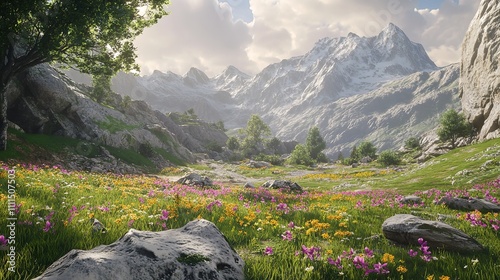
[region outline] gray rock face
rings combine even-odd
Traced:
[[[76,84],[45,63],[31,68],[18,77],[9,87],[7,93],[9,102],[8,119],[28,133],[37,133],[52,134],[85,140],[98,144],[140,151],[141,146],[165,150],[176,157],[188,161],[195,161],[192,152],[207,152],[207,143],[214,143],[223,147],[228,137],[221,131],[201,121],[199,126],[182,126],[177,124],[170,118],[161,112],[155,111],[144,101],[132,101],[125,104],[120,95],[111,94],[111,100],[112,106],[103,106],[93,101],[89,96],[90,89],[84,85]],[[169,164],[158,156],[149,158],[161,168]]]
[[[303,191],[302,187],[295,182],[293,182],[286,180],[272,180],[264,183],[261,187],[265,188],[269,188],[286,190],[302,192]]]
[[[462,107],[467,117],[479,131],[479,138],[484,139],[500,137],[500,69],[499,65],[500,59],[500,2],[496,1],[483,0],[476,15],[472,21],[463,43],[462,48],[461,79],[460,88],[460,92],[462,99]]]
[[[139,231],[132,229],[115,243],[105,246],[100,246],[88,251],[78,250],[73,250],[54,263],[41,275],[35,280],[65,280],[69,279],[80,280],[104,279],[138,280],[172,279],[185,280],[191,279],[210,280],[231,280],[244,279],[244,262],[230,246],[222,234],[213,223],[205,220],[197,220],[188,223],[182,228],[158,232]]]
[[[500,212],[500,206],[491,202],[487,201],[483,199],[471,198],[444,197],[438,201],[437,204],[443,204],[452,209],[469,211],[476,210],[484,213],[491,212],[496,212],[496,213]]]
[[[418,245],[418,239],[423,238],[431,248],[440,248],[451,251],[466,252],[479,252],[484,250],[484,247],[475,240],[463,232],[454,228],[447,224],[441,222],[425,220],[415,216],[407,214],[399,214],[391,217],[384,221],[382,228],[384,236],[388,239],[399,244],[405,244]]]

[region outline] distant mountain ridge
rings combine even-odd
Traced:
[[[412,42],[401,29],[390,23],[379,35],[372,37],[361,37],[350,32],[346,37],[320,39],[307,54],[286,59],[268,66],[255,76],[249,76],[231,65],[219,75],[211,78],[198,69],[192,68],[183,76],[170,72],[164,73],[157,71],[148,76],[139,77],[122,73],[113,79],[113,89],[120,94],[145,101],[161,112],[183,112],[193,107],[198,116],[207,121],[223,121],[228,129],[243,127],[251,114],[259,114],[277,136],[283,140],[304,141],[308,130],[312,126],[318,126],[327,143],[326,154],[333,158],[340,152],[347,153],[355,143],[364,140],[373,141],[379,149],[398,148],[406,138],[420,135],[436,127],[439,114],[448,108],[460,109],[458,94],[459,67],[455,64],[440,69],[434,64],[420,44]]]

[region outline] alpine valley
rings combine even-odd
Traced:
[[[120,73],[113,79],[113,90],[120,94],[129,96],[133,99],[147,101],[154,109],[164,112],[182,112],[192,108],[201,119],[212,122],[223,121],[227,129],[243,128],[251,115],[256,113],[271,127],[273,134],[282,140],[303,142],[310,127],[317,126],[327,143],[326,155],[334,159],[339,152],[348,153],[356,143],[365,140],[373,142],[379,150],[396,149],[408,138],[421,136],[437,126],[439,115],[448,108],[461,109],[458,91],[460,68],[459,63],[438,68],[428,56],[422,45],[411,41],[402,30],[391,23],[375,37],[361,37],[352,33],[340,38],[326,38],[319,40],[309,52],[301,56],[293,57],[268,66],[255,76],[247,75],[231,65],[217,76],[210,78],[199,69],[191,68],[183,77],[172,72],[164,73],[157,71],[148,76],[134,76],[130,74]]]

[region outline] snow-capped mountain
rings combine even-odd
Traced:
[[[181,112],[193,108],[198,116],[208,121],[224,121],[227,128],[243,127],[251,114],[259,114],[277,136],[283,140],[304,141],[307,132],[312,125],[318,126],[328,144],[326,153],[333,157],[339,152],[348,152],[355,143],[367,139],[374,142],[379,149],[398,148],[404,140],[412,136],[417,136],[436,126],[439,114],[448,107],[459,108],[457,91],[459,66],[453,65],[440,69],[429,58],[422,45],[410,41],[403,31],[391,23],[377,36],[367,38],[351,33],[346,37],[320,39],[311,50],[302,56],[293,57],[270,65],[253,77],[230,66],[217,76],[210,78],[199,69],[192,68],[184,76],[156,71],[151,75],[142,77],[121,74],[112,80],[115,91],[133,98],[145,100],[154,108],[164,112],[176,111]]]

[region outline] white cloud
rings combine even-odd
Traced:
[[[377,34],[391,21],[404,30],[411,40],[422,43],[433,60],[440,66],[459,61],[461,43],[468,26],[479,5],[477,0],[445,1],[439,10],[416,10],[418,0],[349,0],[313,0],[303,1],[281,0],[250,0],[250,7],[253,13],[253,22],[248,24],[241,21],[234,22],[231,7],[226,3],[219,4],[216,0],[173,0],[169,8],[171,13],[155,26],[145,30],[144,34],[136,41],[139,51],[139,62],[143,68],[143,72],[150,72],[155,69],[183,74],[192,66],[199,68],[211,76],[221,72],[227,65],[233,65],[250,74],[254,74],[269,64],[292,56],[301,55],[309,51],[317,40],[324,37],[333,37],[346,36],[350,31],[362,36],[372,36]]]

